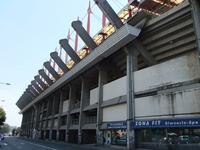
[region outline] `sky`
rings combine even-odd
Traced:
[[[66,37],[70,28],[71,33],[71,39],[70,43],[74,48],[74,33],[71,27],[71,22],[77,19],[78,15],[83,22],[84,27],[86,27],[87,19],[86,15],[88,6],[89,0],[13,0],[1,0],[0,3],[0,75],[0,82],[11,83],[11,85],[0,84],[0,106],[5,109],[7,118],[5,122],[12,126],[20,126],[22,115],[19,114],[20,111],[16,105],[16,103],[27,87],[37,74],[39,69],[43,68],[43,63],[50,59],[50,52],[55,51],[55,47],[59,47],[58,40]],[[91,36],[95,35],[101,28],[101,13],[97,6],[94,4],[93,0],[91,0],[91,3],[93,15],[91,17]],[[128,0],[107,0],[117,13],[128,1]],[[83,42],[79,42],[79,48],[83,47]],[[65,55],[64,51],[62,55]]]

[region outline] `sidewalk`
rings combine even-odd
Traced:
[[[40,144],[44,143],[42,144],[46,143],[59,145],[61,146],[62,145],[67,147],[70,146],[76,148],[74,147],[80,148],[80,147],[84,149],[88,149],[103,150],[128,150],[127,148],[122,146],[108,145],[104,145],[88,144],[80,144],[82,145],[77,144],[67,143],[58,141],[42,140],[35,140],[22,137],[19,137],[19,138],[27,141],[31,141],[35,143],[40,143]],[[150,150],[148,149],[135,149],[138,150]]]

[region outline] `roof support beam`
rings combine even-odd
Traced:
[[[39,70],[38,72],[41,76],[48,84],[49,86],[53,84],[53,82],[47,75],[44,71],[44,69]]]
[[[26,100],[32,101],[33,99],[30,93],[26,91],[25,91],[23,95],[26,97]]]
[[[66,39],[61,39],[59,42],[59,43],[61,46],[65,51],[71,58],[75,63],[77,63],[81,61],[81,59],[80,58],[74,50],[69,44],[68,40]]]
[[[103,13],[114,27],[117,29],[121,28],[123,25],[123,24],[119,17],[118,16],[107,1],[105,0],[94,0],[97,5]]]
[[[69,72],[69,70],[65,64],[58,55],[58,53],[57,52],[53,52],[51,53],[50,54],[50,55],[52,58],[63,72],[66,73],[68,70]]]
[[[50,62],[46,62],[45,61],[44,66],[50,73],[54,78],[56,80],[57,80],[61,77],[59,75],[50,64]]]
[[[30,91],[31,92],[36,96],[40,95],[39,94],[38,91],[35,90],[32,85],[29,85],[28,88]]]
[[[22,109],[24,107],[21,106],[22,100],[22,95],[17,102],[16,104],[18,107],[18,108]]]
[[[26,92],[27,93],[29,93],[33,100],[35,97],[36,97],[27,87]]]
[[[153,57],[146,49],[138,39],[135,39],[129,46],[131,47],[129,48],[134,48],[135,49],[144,57],[144,61],[149,65],[155,65],[157,63],[155,59]]]
[[[35,76],[34,78],[40,85],[44,90],[48,87],[47,86],[40,78],[39,75]]]
[[[31,82],[31,83],[34,87],[39,93],[42,93],[43,91],[39,86],[35,80],[34,80],[32,81]]]
[[[93,50],[97,47],[97,45],[85,29],[83,28],[82,23],[81,21],[77,20],[78,21],[73,21],[72,24],[72,26],[74,29],[78,34],[87,46]]]
[[[86,71],[93,66],[97,64],[102,60],[105,58],[106,58],[117,51],[118,51],[136,38],[139,34],[141,30],[128,24],[125,24],[124,26],[115,32],[101,44],[97,47],[95,51],[94,51],[89,55],[79,62],[79,64],[74,66],[74,67],[73,71],[70,71],[66,74],[60,79],[56,82],[50,87],[42,93],[37,98],[22,109],[20,113],[23,113],[35,103],[41,100],[46,97],[49,94],[56,91],[56,90],[64,85],[64,84],[69,83],[75,78],[82,74],[82,73]]]

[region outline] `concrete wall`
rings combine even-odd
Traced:
[[[165,85],[173,84],[183,82],[200,78],[200,65],[198,56],[196,52],[195,52],[164,62],[154,66],[140,70],[135,72],[135,88],[136,92],[143,91],[158,87]],[[176,92],[172,93],[166,93],[153,96],[149,96],[136,99],[136,117],[153,117],[174,115],[189,114],[193,113],[200,112],[200,90],[196,89],[187,89],[185,90],[180,90]],[[107,84],[103,88],[103,100],[106,101],[119,96],[126,95],[126,76],[121,78]],[[109,121],[113,121],[126,120],[127,115],[126,112],[127,111],[126,104],[118,105],[107,107],[103,109],[103,122]]]
[[[121,105],[116,105],[109,107],[107,107],[103,108],[103,122],[119,121],[122,121],[127,119],[127,104],[119,104]]]
[[[126,77],[126,76],[119,79],[116,80],[104,85],[103,88],[103,101],[109,100],[113,98],[120,97],[118,96],[126,95],[127,90],[126,83]]]
[[[52,127],[51,126],[51,124],[52,120],[48,120],[48,128]]]
[[[193,53],[173,59],[170,60],[157,65],[140,70],[136,72],[135,73],[135,92],[137,92],[147,90],[158,87],[164,85],[172,84],[180,82],[182,82],[198,78],[200,78],[200,65],[197,53],[193,51]]]
[[[159,87],[165,85],[173,84],[177,83],[191,80],[200,78],[200,65],[197,53],[193,51],[193,53],[173,59],[170,60],[151,67],[146,68],[135,72],[135,92],[138,92],[147,90]],[[126,76],[125,76],[121,78],[104,85],[103,90],[103,101],[109,100],[116,97],[117,97],[128,94],[127,93],[126,80]],[[96,91],[92,91],[94,96],[93,97],[97,96],[95,92]]]
[[[62,111],[63,113],[68,111],[69,106],[68,108],[69,104],[69,100],[65,100],[64,102],[63,100],[63,107]]]
[[[162,116],[179,115],[184,114],[184,115],[188,114],[189,115],[193,113],[199,113],[200,111],[200,89],[188,89],[188,90],[173,92],[175,93],[162,94],[154,96],[150,96],[136,99],[136,117],[153,117]]]
[[[57,127],[58,125],[58,119],[54,119],[54,127]]]
[[[94,104],[98,102],[98,88],[97,88],[90,90],[90,105]]]
[[[136,117],[139,118],[145,118],[143,119],[150,117],[155,118],[159,117],[174,116],[189,115],[200,112],[200,86],[199,88],[189,89],[180,91],[172,92],[174,93],[169,93],[161,94],[153,96],[149,96],[135,99],[136,103]],[[126,120],[127,118],[127,105],[125,104],[119,104],[121,105],[116,105],[108,107],[103,108],[103,122],[119,121]]]

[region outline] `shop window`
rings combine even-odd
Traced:
[[[122,130],[124,129],[120,130],[112,130],[111,135],[112,133],[111,138],[111,144],[116,145],[126,145],[127,143],[127,134],[126,130]],[[108,136],[110,136],[109,134]]]
[[[184,150],[195,149],[200,149],[200,129],[190,128],[170,128],[166,129],[162,128],[160,128],[155,129],[141,129],[136,131],[136,133],[137,147],[144,148],[152,148],[157,150],[157,149],[161,150],[167,148],[171,148]]]

